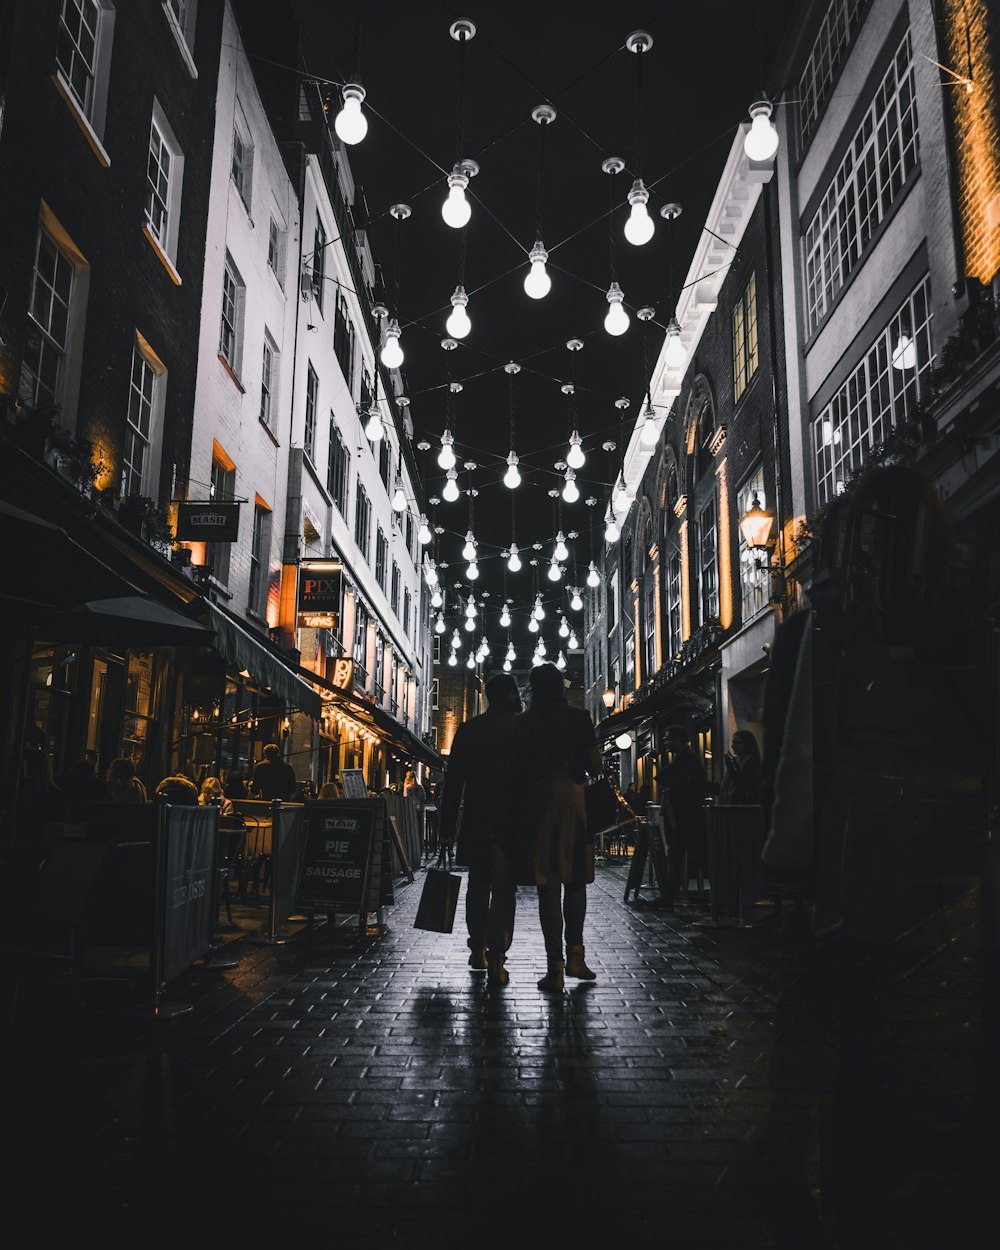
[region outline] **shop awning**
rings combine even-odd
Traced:
[[[70,641],[90,644],[136,648],[172,645],[210,646],[213,638],[211,629],[142,595],[135,595],[89,601],[70,611],[53,614],[39,625],[40,635],[47,641]]]
[[[694,679],[679,678],[644,698],[634,702],[624,709],[600,722],[597,727],[598,740],[603,742],[634,728],[650,720],[671,717],[683,721],[689,718],[702,716],[714,706],[712,697],[701,688],[701,683]]]
[[[288,706],[299,710],[315,719],[320,717],[322,704],[319,694],[298,676],[291,663],[269,642],[253,634],[220,606],[206,600],[204,606],[209,610],[209,623],[216,636],[211,644],[235,671],[247,671],[262,685],[284,700]]]

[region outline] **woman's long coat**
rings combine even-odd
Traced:
[[[518,858],[518,880],[523,884],[591,883],[594,879],[594,843],[587,833],[584,787],[586,774],[597,775],[603,768],[593,724],[585,710],[560,702],[530,709],[514,718],[514,758],[518,796],[518,830],[521,842]]]

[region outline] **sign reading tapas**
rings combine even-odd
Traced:
[[[335,562],[302,562],[299,575],[297,607],[300,625],[313,628],[335,628],[339,627],[342,595],[342,567]]]
[[[180,502],[178,508],[176,538],[181,541],[236,542],[238,538],[240,511],[240,503]]]

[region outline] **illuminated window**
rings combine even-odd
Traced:
[[[698,557],[696,567],[698,586],[697,600],[699,611],[699,626],[717,620],[719,613],[717,507],[714,491],[702,509],[697,519]]]
[[[758,341],[755,274],[751,274],[749,281],[733,312],[732,340],[733,356],[734,401],[738,401],[746,389],[758,366]]]

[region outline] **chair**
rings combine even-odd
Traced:
[[[241,898],[245,887],[247,825],[241,816],[220,816],[218,878],[219,906],[224,902],[228,924],[233,925],[231,883],[236,882],[238,894]]]

